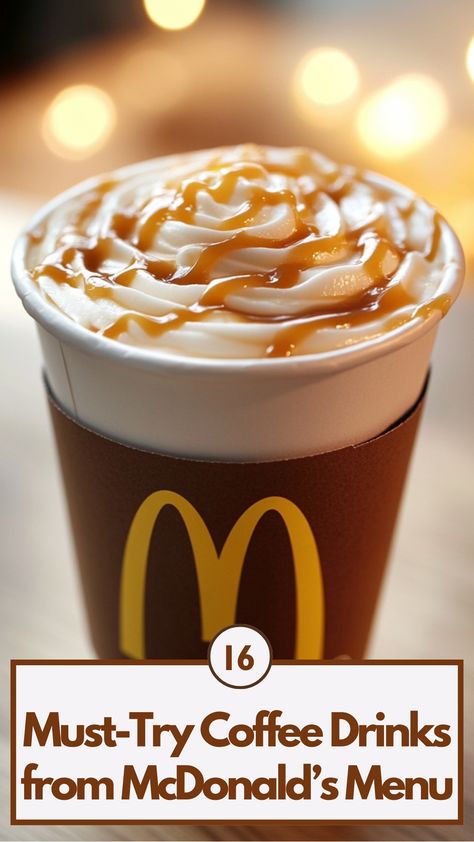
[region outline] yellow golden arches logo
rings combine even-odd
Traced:
[[[138,508],[129,531],[124,552],[120,594],[120,648],[123,653],[135,659],[145,659],[145,625],[144,614],[146,575],[151,537],[157,518],[164,507],[170,505],[178,511],[188,532],[196,566],[200,604],[202,640],[209,641],[223,628],[234,623],[241,575],[246,554],[253,533],[261,518],[270,511],[275,511],[283,518],[288,534],[292,550],[296,584],[296,634],[295,659],[316,659],[322,657],[324,624],[324,596],[319,554],[314,536],[307,519],[295,503],[283,497],[271,496],[256,502],[244,511],[232,528],[219,556],[207,526],[199,513],[187,499],[174,491],[162,490],[150,494]]]

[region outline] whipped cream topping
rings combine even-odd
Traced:
[[[159,159],[111,173],[56,207],[38,229],[30,232],[26,266],[44,298],[76,324],[114,340],[164,353],[219,358],[259,358],[324,352],[374,339],[414,319],[425,318],[437,309],[444,313],[451,303],[448,295],[439,293],[447,273],[457,267],[445,244],[448,227],[428,202],[349,166],[339,166],[314,151],[245,145]]]

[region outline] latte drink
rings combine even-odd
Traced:
[[[201,657],[212,634],[232,622],[250,622],[269,634],[277,657],[361,656],[364,651],[396,516],[437,327],[459,292],[463,274],[462,252],[453,231],[435,209],[407,189],[380,176],[336,164],[312,150],[241,145],[161,158],[129,167],[79,185],[46,205],[16,242],[12,278],[25,307],[37,322],[44,359],[44,368],[94,643],[102,657]]]

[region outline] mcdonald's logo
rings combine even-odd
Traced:
[[[235,623],[241,575],[248,547],[254,531],[263,516],[270,511],[278,512],[285,524],[292,551],[296,590],[296,614],[295,659],[315,659],[323,657],[324,601],[322,575],[317,545],[311,528],[305,516],[294,502],[280,496],[266,497],[249,506],[238,519],[230,531],[219,555],[208,527],[195,507],[183,495],[167,490],[160,490],[149,495],[138,508],[130,527],[124,551],[120,590],[120,649],[127,656],[137,659],[145,659],[145,598],[146,576],[151,538],[157,518],[165,506],[173,506],[180,515],[188,533],[197,572],[201,622],[201,634],[203,641],[210,641],[222,628]]]

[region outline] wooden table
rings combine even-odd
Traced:
[[[8,282],[8,261],[12,238],[32,209],[32,202],[17,194],[0,194],[0,258],[3,280],[0,290],[0,362],[4,397],[0,420],[3,450],[1,500],[2,553],[1,558],[2,587],[0,591],[2,695],[0,704],[1,796],[0,840],[209,840],[213,839],[428,840],[469,840],[474,838],[473,807],[474,754],[472,717],[474,652],[473,509],[474,473],[473,444],[474,394],[472,387],[474,297],[466,293],[442,327],[435,355],[429,398],[413,463],[396,541],[370,649],[370,656],[392,658],[464,658],[466,662],[466,827],[424,827],[290,828],[240,827],[224,828],[30,827],[10,828],[8,816],[9,766],[8,664],[9,658],[85,658],[95,656],[88,642],[80,601],[56,459],[40,374],[40,354],[33,324],[24,313]]]

